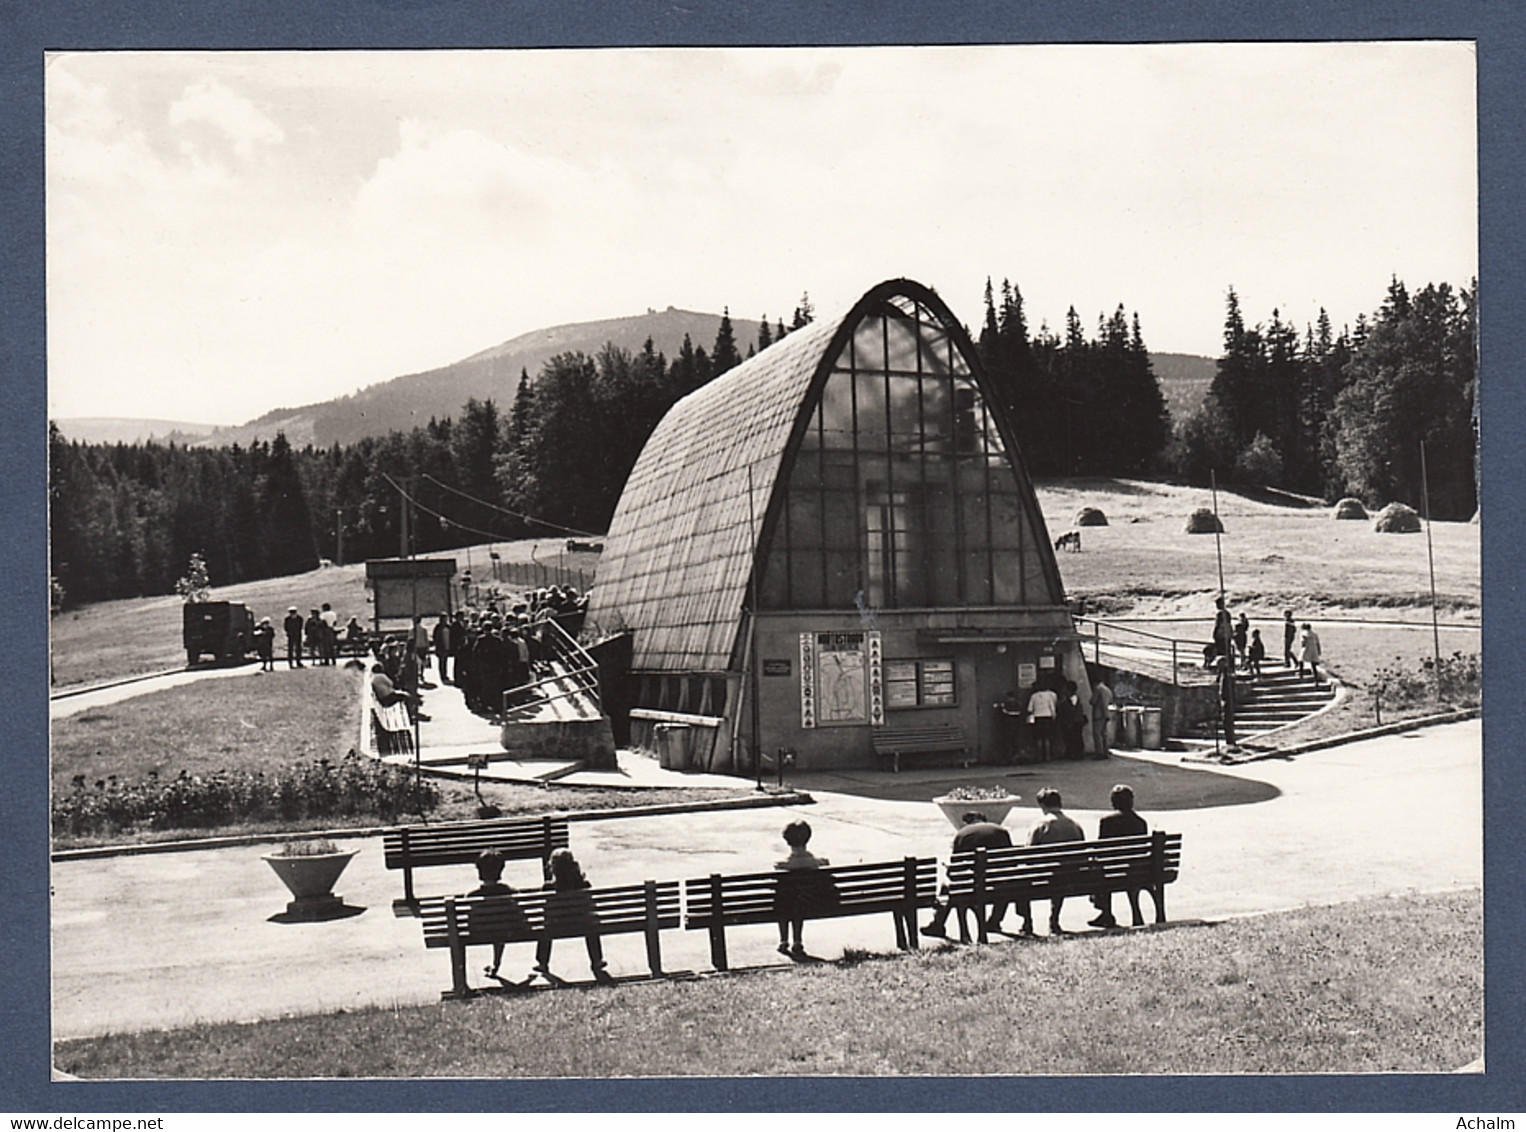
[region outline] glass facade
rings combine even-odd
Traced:
[[[761,605],[768,609],[905,609],[962,606],[1049,604],[1052,600],[1030,518],[995,424],[959,350],[935,317],[911,299],[897,296],[865,315],[833,364],[802,440],[780,482],[785,496],[761,581]]]

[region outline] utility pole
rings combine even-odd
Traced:
[[[343,508],[336,508],[336,543],[335,562],[336,566],[344,565],[343,546]]]
[[[1212,507],[1214,518],[1214,530],[1218,577],[1219,598],[1225,597],[1225,592],[1221,545],[1220,540],[1222,525],[1219,519],[1217,507],[1216,470],[1210,469]]]
[[[1428,488],[1425,443],[1423,438],[1420,443],[1420,456],[1422,487],[1422,497],[1428,557],[1435,671],[1439,697],[1441,682],[1441,660],[1434,562],[1428,496]]]

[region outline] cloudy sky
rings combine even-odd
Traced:
[[[668,307],[786,318],[804,291],[822,312],[844,307],[881,279],[905,275],[935,287],[963,320],[978,327],[986,276],[1020,285],[1032,325],[1060,326],[1073,304],[1089,329],[1120,303],[1138,314],[1151,349],[1216,355],[1230,285],[1252,323],[1280,314],[1303,326],[1325,306],[1338,326],[1377,306],[1389,281],[1467,283],[1477,271],[1475,54],[1468,43],[1320,44],[445,52],[75,53],[49,56],[46,80],[50,416],[136,416],[226,425],[458,359],[531,329]]]

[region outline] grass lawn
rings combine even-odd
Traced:
[[[84,1078],[791,1075],[1450,1072],[1481,1057],[1483,1045],[1482,895],[1476,892],[1386,898],[1167,930],[1009,942],[986,948],[950,947],[689,981],[661,981],[490,996],[420,1008],[375,1010],[57,1042],[54,1064]]]
[[[91,684],[152,671],[184,667],[185,655],[181,635],[181,598],[171,595],[103,602],[64,612],[51,620],[51,683],[56,688]],[[371,623],[371,597],[366,588],[364,564],[322,568],[299,575],[214,587],[212,599],[241,602],[249,606],[256,619],[268,615],[277,626],[276,656],[284,657],[285,641],[279,623],[289,607],[296,606],[304,615],[328,601],[339,615],[341,625],[352,614],[368,627]],[[489,549],[500,556],[500,562],[558,562],[593,573],[599,555],[565,553],[565,543],[554,540],[524,540],[519,542],[441,552],[441,556],[456,558],[460,569],[470,568],[482,584],[491,580]]]
[[[217,771],[271,771],[297,762],[341,758],[356,742],[356,673],[341,667],[286,670],[183,686],[87,710],[58,721],[52,727],[51,781],[55,793],[71,791],[77,774],[91,784],[115,778],[124,785],[141,782],[153,774],[166,781],[184,772],[201,777]],[[618,789],[555,785],[483,785],[482,796],[509,816],[715,800],[753,794],[749,781],[739,779],[736,794],[712,789]],[[133,830],[97,836],[55,839],[54,849],[197,836],[375,824],[374,819],[358,818],[248,823],[193,830]],[[429,816],[437,820],[474,818],[477,801],[468,783],[440,783],[441,803]]]

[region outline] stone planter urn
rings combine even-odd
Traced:
[[[340,851],[331,847],[325,851],[308,851],[267,854],[262,857],[286,886],[294,898],[286,907],[287,918],[300,920],[318,920],[343,915],[345,907],[341,897],[333,894],[332,887],[357,851]]]
[[[988,821],[1001,825],[1009,813],[1022,800],[1020,795],[1009,794],[1001,797],[985,798],[956,798],[948,795],[932,799],[956,829],[963,827],[963,815],[971,811],[982,813]]]

